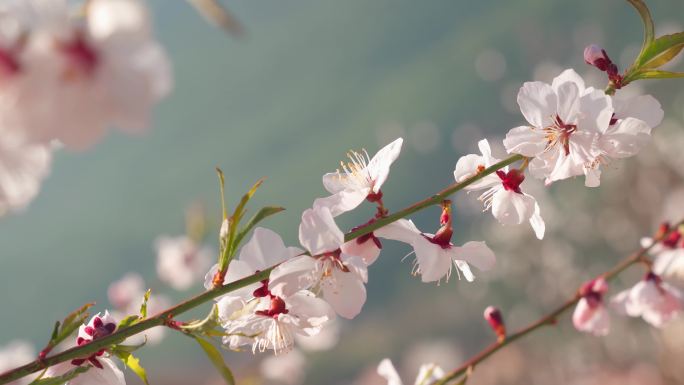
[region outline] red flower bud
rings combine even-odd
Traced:
[[[503,342],[506,337],[506,330],[502,315],[499,309],[492,306],[490,306],[485,309],[484,313],[484,317],[487,321],[496,334],[499,343]]]

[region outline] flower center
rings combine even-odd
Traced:
[[[361,188],[372,187],[374,181],[371,178],[366,167],[370,161],[370,157],[364,148],[361,152],[353,151],[349,151],[347,154],[349,161],[345,163],[344,160],[340,162],[341,169],[337,170],[338,177],[345,180],[356,187]],[[378,198],[382,198],[381,194]],[[369,200],[371,199],[369,194]]]
[[[577,125],[565,123],[557,114],[553,124],[554,125],[544,128],[546,134],[547,144],[547,149],[559,145],[563,147],[566,157],[570,152],[570,138],[571,134],[577,131]]]
[[[434,236],[430,237],[423,235],[424,237],[432,243],[438,245],[444,249],[448,249],[451,248],[451,240],[453,233],[452,219],[451,206],[451,200],[444,200],[442,203],[442,212],[440,216],[440,222],[441,226]]]
[[[64,42],[57,42],[58,49],[66,58],[68,62],[68,67],[64,74],[67,79],[77,78],[83,76],[87,77],[92,76],[100,60],[98,53],[95,50],[86,40],[83,31],[77,31],[71,40]]]
[[[523,194],[520,188],[520,184],[524,181],[525,177],[524,173],[516,169],[513,169],[507,172],[500,170],[495,172],[500,179],[505,190],[514,192],[519,194]]]
[[[270,308],[267,310],[260,310],[255,312],[255,314],[268,317],[277,318],[281,314],[288,314],[289,310],[286,308],[286,304],[284,300],[280,297],[271,295],[270,301]]]

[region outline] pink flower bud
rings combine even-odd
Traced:
[[[506,337],[506,330],[502,315],[499,309],[492,306],[490,306],[485,309],[484,313],[484,317],[490,325],[496,334],[499,342],[500,343],[504,341]]]

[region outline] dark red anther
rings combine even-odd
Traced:
[[[95,329],[94,328],[90,326],[86,326],[84,329],[84,331],[87,335],[92,336],[94,335],[95,331]]]
[[[97,317],[94,317],[93,320],[93,326],[96,328],[100,328],[103,326],[103,322],[101,318]],[[93,334],[91,333],[87,333],[91,335]]]
[[[88,360],[92,365],[99,369],[103,369],[103,367],[101,363],[94,357],[90,357]]]
[[[524,173],[516,169],[512,169],[507,173],[501,170],[496,171],[497,176],[501,179],[504,189],[508,191],[512,191],[522,195],[520,184],[524,181],[525,177]]]

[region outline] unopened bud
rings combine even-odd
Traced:
[[[221,226],[219,235],[221,241],[226,241],[228,236],[229,226],[228,220],[226,219],[224,219]]]
[[[597,45],[593,44],[586,47],[584,51],[584,59],[586,63],[595,67],[602,71],[607,72],[612,81],[618,77],[618,68],[612,61],[607,54],[605,50]]]
[[[487,321],[496,334],[498,342],[501,343],[505,340],[506,336],[506,330],[503,318],[501,313],[499,309],[492,306],[490,306],[485,309],[484,313],[484,317]]]

